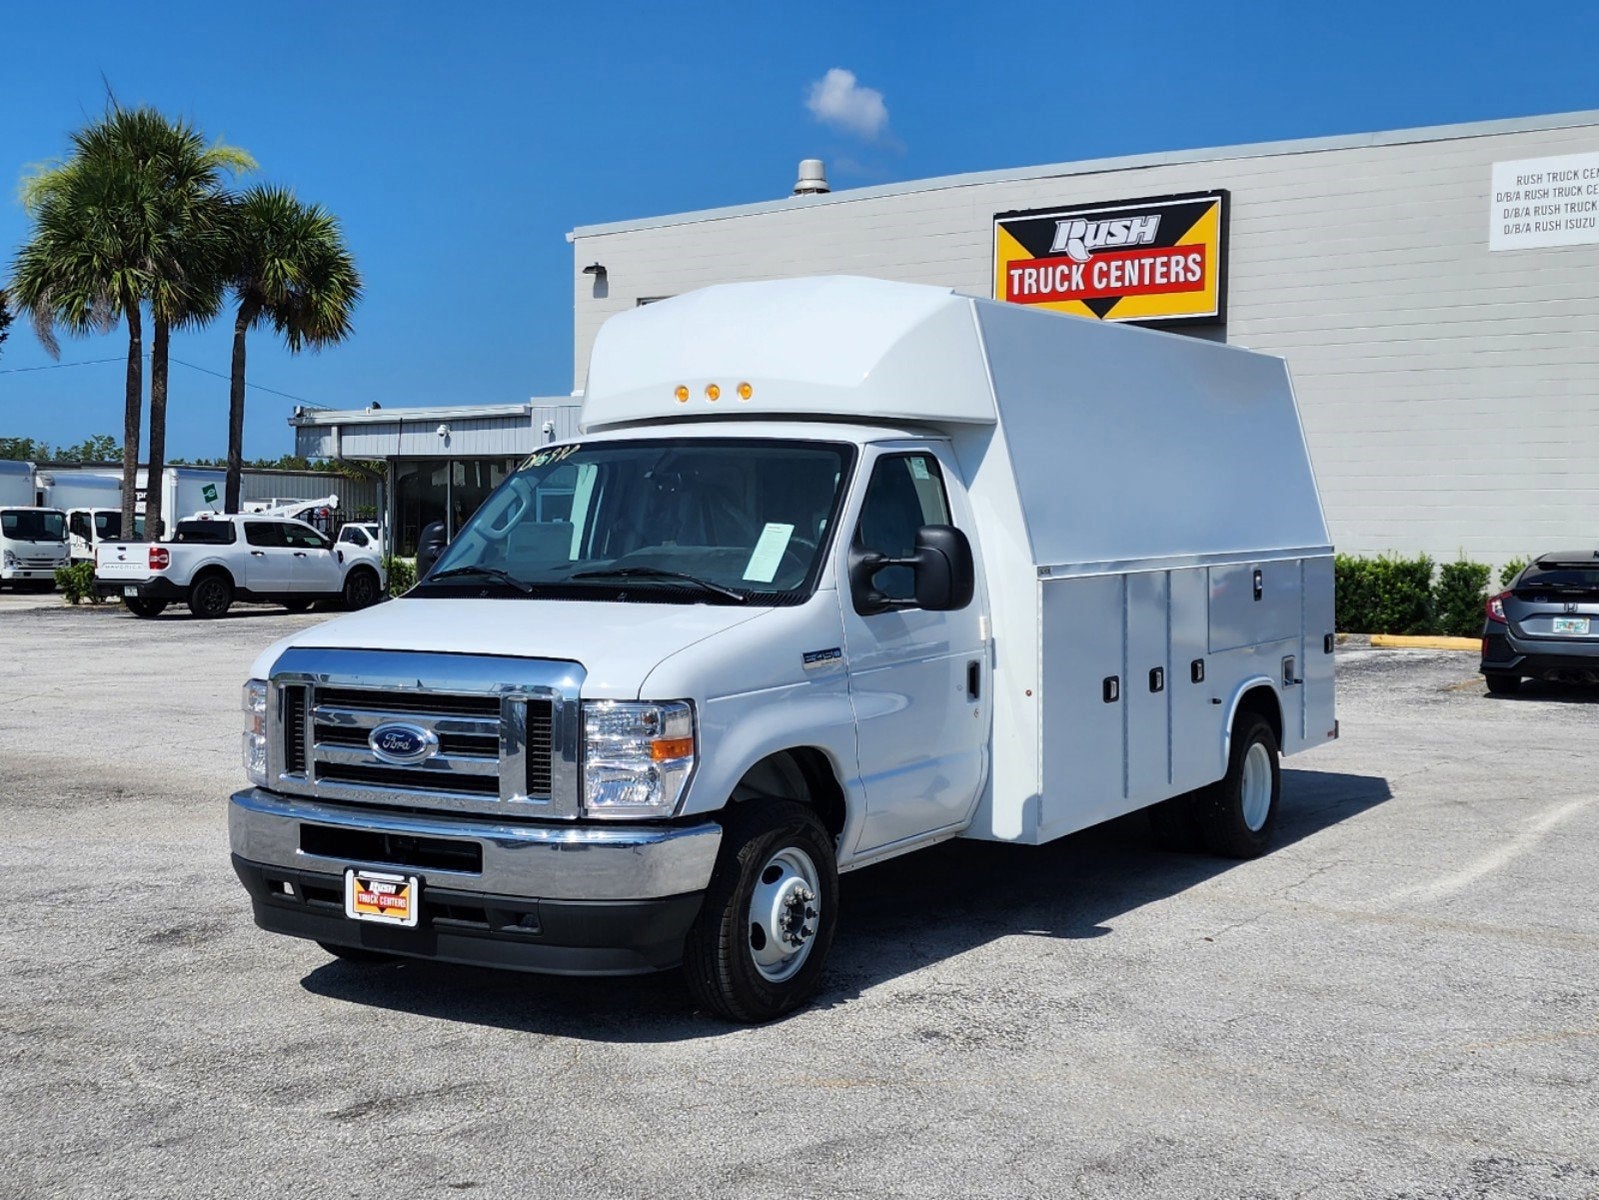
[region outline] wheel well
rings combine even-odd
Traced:
[[[770,755],[756,763],[746,772],[734,789],[732,799],[738,801],[763,797],[772,797],[795,800],[813,807],[828,830],[835,838],[843,831],[846,813],[844,793],[824,753],[813,747],[797,747]]]
[[[1239,718],[1248,713],[1258,715],[1266,719],[1272,729],[1278,745],[1282,746],[1283,736],[1283,727],[1280,705],[1276,694],[1269,686],[1257,685],[1246,692],[1239,700],[1233,720],[1233,726],[1236,730]]]
[[[203,568],[192,577],[189,585],[191,589],[202,579],[213,576],[220,576],[226,581],[230,588],[236,588],[236,583],[231,574],[226,567],[214,564]]]

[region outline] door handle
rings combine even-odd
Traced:
[[[254,550],[250,552],[251,556],[258,557],[264,557],[264,551]]]
[[[304,551],[296,551],[293,556],[303,558],[308,557]]]
[[[969,700],[976,700],[980,698],[981,682],[981,665],[980,660],[971,660],[967,662],[966,679],[967,695]]]

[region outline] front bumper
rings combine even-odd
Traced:
[[[663,827],[527,824],[379,811],[288,797],[251,788],[230,798],[229,822],[234,868],[250,893],[256,923],[266,930],[328,942],[445,961],[559,974],[636,974],[675,966],[681,959],[684,937],[696,917],[720,847],[721,827],[713,823]],[[409,928],[352,920],[343,914],[344,869],[353,865],[413,873],[421,878],[420,925]]]
[[[1480,672],[1486,674],[1513,675],[1557,682],[1599,683],[1599,641],[1519,638],[1509,631],[1490,631],[1484,635]]]

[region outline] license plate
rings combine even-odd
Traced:
[[[1558,634],[1566,633],[1587,635],[1590,631],[1590,617],[1554,617],[1553,622],[1553,633]]]
[[[137,598],[139,595],[139,588],[136,586],[124,586],[123,593],[125,597]]]
[[[420,884],[419,877],[347,868],[345,875],[345,911],[347,916],[354,919],[413,927],[418,924],[418,905]]]

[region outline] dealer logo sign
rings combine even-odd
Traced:
[[[994,298],[1104,320],[1155,323],[1220,323],[1225,317],[1225,255],[1227,192],[1209,192],[997,214],[995,221],[994,254]]]

